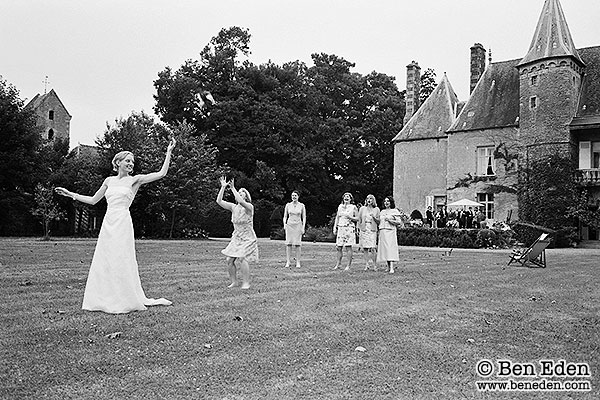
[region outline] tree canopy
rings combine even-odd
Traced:
[[[221,30],[202,51],[198,60],[187,60],[176,72],[168,67],[159,73],[155,85],[156,112],[163,122],[170,124],[186,121],[194,126],[218,151],[218,165],[228,165],[233,175],[257,197],[280,205],[293,190],[299,190],[307,207],[310,224],[323,224],[334,210],[342,193],[350,190],[361,201],[369,192],[381,197],[392,192],[393,146],[390,140],[400,131],[404,110],[404,98],[395,85],[393,77],[375,72],[365,76],[352,72],[355,64],[335,55],[321,53],[312,55],[313,67],[296,60],[279,65],[270,62],[258,66],[240,59],[250,52],[250,35],[246,29],[234,27]],[[196,105],[196,95],[205,90],[209,90],[217,102],[202,110]]]

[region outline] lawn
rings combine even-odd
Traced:
[[[600,280],[598,250],[552,249],[547,252],[548,268],[505,267],[509,252],[454,249],[449,256],[445,249],[401,248],[397,274],[362,270],[363,260],[357,255],[351,271],[332,271],[336,254],[332,244],[304,244],[303,268],[284,269],[285,251],[282,242],[260,241],[261,262],[253,267],[251,290],[229,289],[226,268],[220,251],[227,243],[220,241],[140,241],[136,243],[142,283],[148,297],[165,297],[173,301],[173,307],[156,307],[122,316],[80,310],[87,274],[96,241],[92,240],[66,240],[0,239],[0,282],[3,300],[1,307],[0,398],[15,399],[470,399],[504,398],[583,399],[599,398],[600,337],[599,322]],[[552,381],[578,380],[592,383],[589,392],[478,392],[475,381],[510,379],[493,374],[487,378],[479,377],[476,367],[481,359],[491,360],[498,372],[499,360],[534,364],[538,373],[540,359],[589,364],[591,377],[547,377]],[[514,381],[538,380],[542,377],[512,377]]]

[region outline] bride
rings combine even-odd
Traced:
[[[163,305],[172,305],[170,301],[163,298],[157,299],[147,298],[141,285],[136,258],[133,227],[129,208],[140,186],[158,180],[167,175],[172,151],[176,143],[173,137],[168,146],[165,159],[160,171],[147,174],[131,175],[134,167],[134,155],[128,151],[123,151],[116,154],[111,162],[117,175],[106,178],[101,186],[93,196],[85,196],[71,192],[61,186],[55,189],[56,193],[93,206],[105,196],[108,204],[107,211],[103,220],[89,272],[84,295],[82,309],[92,311],[101,311],[113,314],[127,313],[138,310],[146,310],[146,306]]]

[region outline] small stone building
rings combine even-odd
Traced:
[[[71,116],[62,102],[54,90],[42,95],[37,94],[25,107],[33,109],[38,118],[38,125],[42,127],[42,138],[47,141],[66,140],[68,143],[70,136],[70,124]]]

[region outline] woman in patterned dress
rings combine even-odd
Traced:
[[[379,218],[380,211],[377,206],[375,197],[370,193],[365,200],[365,205],[360,208],[358,216],[358,223],[360,246],[362,248],[365,262],[365,271],[367,271],[372,263],[373,269],[376,271],[377,267],[376,263],[377,245],[377,237],[378,227],[377,222]]]
[[[243,188],[236,190],[233,179],[229,182],[222,176],[220,180],[221,187],[217,196],[216,202],[224,209],[231,211],[232,215],[231,220],[234,227],[231,240],[227,247],[221,251],[226,256],[226,260],[231,283],[228,287],[232,288],[237,286],[237,272],[238,266],[242,276],[241,289],[248,289],[250,286],[250,276],[249,261],[258,261],[258,253],[257,238],[253,228],[253,218],[254,208],[251,202],[251,197],[248,191]],[[224,201],[223,197],[225,190],[228,185],[235,198],[236,204]]]
[[[291,195],[292,201],[286,204],[283,217],[283,224],[285,229],[286,245],[286,268],[290,267],[292,248],[296,248],[296,268],[300,267],[301,246],[302,236],[305,232],[306,216],[306,212],[304,204],[298,201],[299,199],[299,194],[297,191],[293,191]]]
[[[358,219],[358,211],[354,203],[353,195],[347,192],[342,197],[342,202],[338,207],[335,219],[334,221],[333,232],[336,237],[337,261],[335,267],[332,269],[337,269],[341,268],[344,248],[348,256],[348,263],[344,270],[349,270],[352,262],[353,252],[352,246],[356,246],[356,233],[355,224]]]

